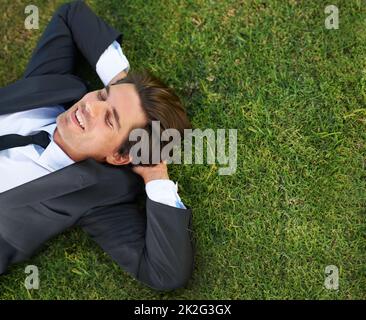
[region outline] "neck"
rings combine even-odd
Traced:
[[[64,142],[64,141],[60,135],[58,130],[57,127],[56,128],[53,135],[53,139],[54,141],[61,149],[67,156],[75,162],[79,162],[86,159],[84,159],[73,150],[67,146]]]

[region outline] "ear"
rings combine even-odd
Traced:
[[[108,163],[112,165],[120,166],[121,165],[126,165],[132,162],[132,158],[129,154],[125,155],[122,155],[117,152],[113,153],[115,154],[109,155],[107,156],[105,160]]]

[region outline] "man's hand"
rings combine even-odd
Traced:
[[[145,183],[145,185],[149,182],[153,180],[162,179],[169,179],[168,171],[167,166],[165,162],[152,166],[134,166],[132,169],[134,172],[142,177]]]
[[[120,72],[114,77],[113,78],[109,83],[108,85],[112,85],[113,84],[119,80],[124,79],[126,76],[127,78],[127,72],[123,71]]]

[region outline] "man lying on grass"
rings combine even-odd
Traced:
[[[159,80],[147,72],[136,74],[129,73],[129,63],[120,46],[121,34],[98,17],[81,0],[61,6],[54,15],[41,38],[21,79],[0,90],[0,273],[4,273],[10,264],[26,260],[47,240],[73,226],[80,226],[125,270],[147,285],[158,290],[169,290],[184,286],[190,278],[193,268],[193,251],[191,239],[191,210],[186,208],[179,198],[176,185],[169,178],[166,163],[148,166],[131,165],[134,159],[130,151],[134,144],[128,139],[132,129],[141,128],[152,134],[151,125],[152,121],[160,121],[160,131],[173,127],[181,133],[190,126],[185,110],[176,94]],[[88,93],[83,81],[74,74],[75,58],[79,51],[96,71],[106,87]],[[138,202],[140,195],[145,195],[146,201],[142,209]]]

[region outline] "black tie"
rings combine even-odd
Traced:
[[[31,144],[35,144],[40,146],[44,148],[45,149],[48,145],[50,143],[50,139],[47,132],[45,131],[41,131],[36,134],[28,136],[24,136],[16,134],[11,134],[0,136],[0,151],[11,148],[25,146]]]

